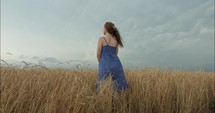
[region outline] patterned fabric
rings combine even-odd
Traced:
[[[101,57],[99,62],[98,79],[96,85],[96,89],[98,92],[99,88],[99,83],[103,80],[107,79],[108,75],[110,74],[114,83],[113,89],[119,93],[120,93],[122,89],[128,88],[128,85],[125,77],[123,68],[121,63],[116,53],[116,47],[110,46],[108,44],[105,38],[103,37],[107,44],[107,45],[102,47],[101,53]]]

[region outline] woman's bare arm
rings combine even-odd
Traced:
[[[117,43],[116,49],[116,53],[118,56],[118,50],[119,52],[118,48],[118,44]]]
[[[97,47],[97,53],[96,54],[98,62],[99,62],[101,56],[102,42],[102,38],[101,36],[98,40]]]

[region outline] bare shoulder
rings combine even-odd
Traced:
[[[102,40],[103,36],[102,36],[98,38],[98,40],[100,43],[103,39]]]
[[[102,36],[98,38],[98,40],[102,40],[103,37],[104,39],[104,36]]]

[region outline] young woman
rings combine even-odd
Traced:
[[[99,63],[98,78],[98,80],[96,84],[96,89],[98,92],[99,88],[99,84],[100,84],[102,80],[106,79],[109,74],[111,75],[112,79],[114,81],[114,85],[113,87],[115,92],[116,90],[119,94],[122,90],[123,89],[128,88],[128,85],[125,77],[123,68],[121,63],[117,55],[118,53],[118,46],[123,47],[122,39],[118,30],[112,22],[106,22],[104,26],[104,35],[106,36],[98,38],[97,53],[97,59]]]

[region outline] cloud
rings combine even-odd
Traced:
[[[119,50],[119,56],[125,67],[133,67],[141,65],[167,65],[173,67],[180,65],[190,67],[197,65],[207,66],[211,66],[211,62],[214,62],[214,0],[201,0],[179,1],[166,0],[162,1],[158,0],[135,0],[131,1],[127,0],[123,1],[115,0],[113,3],[108,0],[101,1],[97,0],[87,1],[56,0],[52,1],[35,2],[24,0],[20,1],[14,1],[15,3],[8,1],[2,1],[2,35],[3,51],[16,51],[16,53],[25,53],[29,56],[35,56],[30,59],[33,60],[46,63],[58,63],[72,59],[88,61],[95,66],[97,65],[95,54],[97,44],[97,40],[103,33],[103,24],[107,21],[111,21],[115,23],[121,34],[124,40],[125,48]],[[45,57],[39,57],[43,55]]]
[[[172,7],[168,7],[164,9],[170,8],[166,12],[156,15],[158,19],[161,19],[161,21],[152,18],[155,15],[148,15],[147,17],[143,17],[143,20],[151,17],[151,21],[143,25],[139,25],[136,29],[127,32],[126,41],[130,43],[126,43],[127,47],[125,51],[123,51],[123,60],[130,59],[130,62],[133,62],[152,65],[160,65],[167,64],[170,66],[178,66],[176,65],[191,66],[201,64],[213,62],[214,54],[213,43],[214,31],[213,24],[214,26],[213,15],[214,15],[212,10],[214,7],[210,0],[206,2],[197,4],[191,8],[188,7],[184,9],[178,7],[178,11]],[[141,23],[141,21],[135,20],[135,17],[131,22]],[[167,13],[174,15],[170,18],[164,14],[169,14]],[[156,21],[160,21],[159,25]],[[174,14],[170,12],[175,11]],[[162,9],[159,10],[163,11]]]
[[[28,56],[21,55],[17,58],[19,59],[23,59],[23,60],[28,58]]]
[[[48,57],[36,56],[32,56],[30,60],[33,62],[40,64],[48,64],[46,65],[53,64],[57,64],[61,62],[61,61],[54,57]]]
[[[41,57],[37,56],[33,56],[33,57],[30,58],[32,59],[39,59]]]
[[[50,63],[58,63],[59,62],[56,58],[52,57],[44,57],[46,58],[42,59],[42,61]]]

